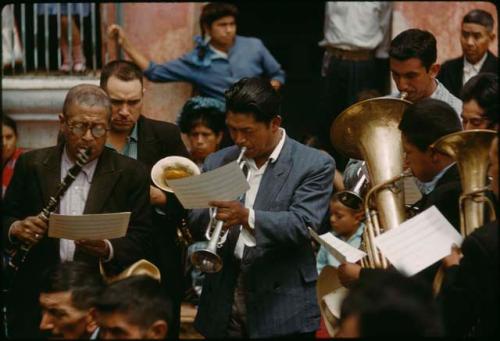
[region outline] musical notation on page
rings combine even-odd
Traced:
[[[48,236],[54,238],[62,238],[72,240],[98,240],[119,238],[125,236],[129,223],[131,212],[121,212],[119,213],[93,214],[75,215],[69,215],[51,214],[49,220]]]
[[[235,200],[249,189],[249,185],[238,163],[235,161],[223,166],[196,176],[192,176],[173,180],[168,180],[168,184],[172,189],[184,208],[188,209],[203,208],[209,208],[208,202],[219,200],[224,201]]]
[[[341,263],[346,262],[355,263],[364,257],[366,253],[354,247],[340,239],[334,236],[332,233],[328,232],[319,236],[314,230],[309,227],[309,231],[312,237],[316,240],[322,245]]]
[[[453,243],[460,247],[463,238],[434,205],[414,217],[402,223],[399,227],[391,229],[378,236],[374,240],[375,244],[393,265],[400,271],[408,276],[412,276],[417,273],[450,254]]]

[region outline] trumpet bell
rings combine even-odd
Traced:
[[[223,262],[220,256],[210,250],[206,249],[202,249],[194,252],[191,256],[191,261],[194,266],[199,270],[203,272],[209,273],[213,273],[218,272],[222,269]]]
[[[151,177],[154,184],[162,190],[173,193],[173,190],[169,187],[167,183],[169,179],[171,180],[189,176],[198,175],[200,174],[200,170],[196,164],[188,158],[180,156],[168,156],[158,161],[151,169]]]

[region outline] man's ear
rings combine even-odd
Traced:
[[[436,63],[430,66],[429,73],[432,78],[436,78],[440,70],[441,66],[441,65]]]
[[[96,319],[96,309],[94,308],[90,308],[87,313],[86,318],[85,316],[86,326],[86,331],[88,334],[92,334],[97,328],[98,327]]]
[[[221,133],[220,131],[217,135],[216,133],[216,142],[218,148],[222,140],[224,133],[222,130]]]
[[[365,212],[361,209],[354,214],[354,218],[357,222],[361,222],[364,218],[365,216]]]
[[[282,119],[283,118],[279,115],[273,117],[271,121],[271,127],[273,131],[277,131],[281,125]]]
[[[167,322],[164,320],[156,320],[149,328],[147,334],[147,339],[165,339],[167,335],[168,329]]]
[[[65,116],[61,113],[58,114],[59,121],[61,125],[65,123]]]

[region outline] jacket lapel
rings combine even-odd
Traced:
[[[61,155],[63,148],[62,144],[49,152],[46,158],[38,168],[39,172],[38,176],[39,182],[40,187],[43,200],[44,206],[49,202],[51,196],[55,194],[59,185],[61,181]]]
[[[284,185],[290,171],[293,166],[293,162],[291,157],[292,153],[292,146],[288,137],[286,137],[285,143],[277,160],[273,163],[268,164],[267,168],[263,176],[253,207],[255,209],[269,209],[271,201],[273,201]]]
[[[96,213],[103,213],[102,209],[110,196],[116,182],[118,182],[120,170],[116,168],[112,157],[115,152],[110,149],[105,148],[98,162],[91,184],[83,214]]]

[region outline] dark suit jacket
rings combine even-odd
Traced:
[[[449,335],[458,336],[465,336],[486,337],[490,339],[498,338],[499,334],[498,322],[499,318],[499,272],[498,249],[498,221],[494,221],[473,231],[469,236],[465,238],[461,248],[463,255],[459,265],[446,270],[439,301],[442,305],[445,324]],[[469,334],[474,326],[473,336]]]
[[[460,94],[463,87],[462,80],[463,82],[464,55],[461,57],[449,60],[444,63],[443,64],[437,77],[440,82],[454,95],[460,99]],[[498,73],[498,58],[488,51],[487,53],[487,57],[481,69],[480,68],[480,73],[489,72]]]
[[[223,260],[223,267],[220,272],[206,275],[194,327],[204,336],[218,338],[227,336],[227,331],[237,277],[241,273],[246,293],[247,327],[249,338],[270,337],[295,333],[305,333],[317,330],[319,326],[320,313],[316,298],[316,287],[317,273],[314,255],[307,226],[317,229],[328,210],[329,199],[332,191],[332,179],[335,167],[333,159],[326,154],[301,144],[288,137],[276,162],[269,163],[262,179],[253,207],[255,214],[255,247],[245,247],[240,266],[233,255],[238,233],[229,233],[226,243],[218,251]],[[207,170],[211,170],[235,160],[239,153],[239,147],[233,146],[224,149],[208,157],[203,167]],[[190,215],[190,221],[199,223],[190,225],[205,230],[208,219],[207,210],[193,210]]]
[[[427,195],[423,195],[421,199],[413,205],[421,212],[434,205],[453,226],[460,232],[459,201],[459,197],[462,191],[458,169],[456,164],[448,169],[438,181],[433,191]],[[415,275],[419,279],[423,280],[431,284],[433,280],[440,262],[437,262]],[[365,277],[370,275],[370,269],[364,267],[359,275]]]
[[[182,251],[176,243],[176,229],[185,211],[173,193],[166,193],[167,197],[167,205],[161,208],[167,215],[159,214],[154,208],[152,213],[153,229],[153,239],[152,262],[156,264],[160,270],[162,281],[174,304],[174,321],[169,327],[169,338],[178,338],[178,332],[180,324],[180,305],[184,290],[183,283],[183,266]],[[149,178],[152,168],[156,162],[165,157],[175,155],[189,157],[187,150],[181,138],[179,128],[174,124],[147,118],[141,115],[138,120],[137,160],[144,164]]]
[[[137,260],[147,257],[147,253],[151,248],[151,207],[149,201],[149,178],[140,163],[127,157],[122,156],[106,147],[99,159],[92,181],[84,211],[84,213],[106,213],[131,211],[131,217],[126,237],[110,240],[114,251],[114,258],[105,264],[107,272],[111,274],[119,272]],[[4,198],[2,219],[4,247],[10,247],[7,230],[14,221],[39,214],[49,201],[50,196],[54,194],[60,182],[61,155],[63,145],[36,150],[21,155],[17,163],[12,180]],[[13,319],[11,327],[21,335],[33,337],[32,331],[38,330],[39,313],[38,302],[38,289],[42,272],[49,266],[59,262],[59,239],[45,237],[31,249],[25,262],[19,270],[10,293],[9,308]],[[74,259],[88,262],[98,267],[98,258],[84,253],[77,246]]]

